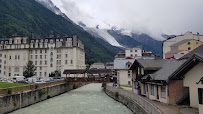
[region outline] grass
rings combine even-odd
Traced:
[[[4,82],[0,82],[0,88],[5,88],[19,86],[25,85],[27,84],[17,83],[10,83]]]

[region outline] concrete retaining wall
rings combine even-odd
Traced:
[[[130,91],[119,89],[113,87],[108,85],[106,85],[105,90],[106,94],[113,98],[114,99],[122,103],[127,106],[127,107],[133,111],[133,113],[138,114],[162,114],[162,112],[150,103],[141,97],[141,96],[134,94]]]
[[[2,114],[14,111],[21,108],[28,106],[33,104],[47,99],[66,92],[73,89],[73,84],[72,84],[62,83],[64,84],[59,84],[46,87],[33,90],[23,91],[25,92],[13,94],[12,95],[8,95],[0,97],[0,114]]]

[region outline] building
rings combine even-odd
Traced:
[[[104,63],[100,63],[96,62],[98,63],[93,63],[90,67],[90,69],[105,69],[105,67]]]
[[[80,41],[76,35],[72,36],[74,37],[53,38],[53,37],[41,39],[40,38],[24,37],[15,37],[3,39],[0,39],[0,76],[2,77],[11,78],[14,76],[23,76],[24,67],[25,67],[28,61],[29,60],[34,61],[33,62],[37,69],[36,72],[36,76],[39,77],[49,77],[50,73],[55,71],[56,70],[60,71],[61,73],[66,69],[85,69],[85,57],[84,46],[82,42]]]
[[[106,65],[106,69],[112,69],[113,71],[114,67],[114,62],[107,62]]]
[[[116,73],[115,73],[117,76],[117,83],[121,85],[128,86],[132,86],[132,73],[130,69],[129,71],[129,69],[134,61],[136,60],[134,59],[119,58],[115,58],[114,61],[114,69]]]
[[[188,32],[183,35],[181,35],[171,38],[168,39],[163,42],[163,56],[164,60],[166,58],[166,54],[171,51],[173,50],[177,50],[177,46],[178,48],[178,50],[191,51],[202,44],[203,40],[203,35],[198,34],[200,33],[194,34],[192,32]],[[174,45],[176,46],[171,46]]]
[[[139,94],[141,92],[143,93],[141,94],[148,96],[148,92],[146,91],[147,89],[147,85],[145,84],[141,84],[141,78],[145,76],[146,75],[151,74],[157,71],[162,68],[163,64],[170,60],[156,59],[138,59],[136,60],[135,60],[130,68],[130,70],[132,70],[133,90],[134,93]],[[144,91],[141,89],[140,88],[146,89]],[[141,90],[143,91],[140,91]]]
[[[133,57],[131,58],[136,57],[142,57],[142,49],[138,47],[133,47],[135,48],[126,48],[125,51],[125,56],[126,58],[129,57]]]
[[[203,45],[202,45],[177,60],[173,59],[168,60],[166,59],[162,61],[165,61],[162,66],[158,68],[157,65],[149,64],[148,61],[146,65],[145,65],[141,62],[137,61],[134,61],[140,64],[136,64],[134,62],[130,69],[134,70],[132,74],[136,76],[135,80],[139,80],[140,88],[141,92],[140,94],[145,96],[152,100],[154,100],[169,104],[178,104],[183,102],[181,101],[189,101],[190,103],[190,107],[194,108],[198,108],[200,114],[203,113],[203,75],[202,77],[203,71]],[[141,70],[141,71],[138,70],[142,67],[141,66],[153,66],[151,69],[159,69],[154,72],[148,72],[151,70],[147,70],[149,71],[145,73]],[[141,77],[139,76],[139,72],[141,72]]]

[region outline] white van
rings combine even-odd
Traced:
[[[25,79],[25,77],[23,76],[13,76],[13,82],[15,82],[24,81]]]

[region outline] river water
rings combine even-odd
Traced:
[[[102,89],[101,84],[89,84],[82,87],[68,92],[59,96],[49,99],[22,109],[16,111],[11,114],[132,114],[132,111],[130,110],[122,104],[114,100],[105,94]]]

